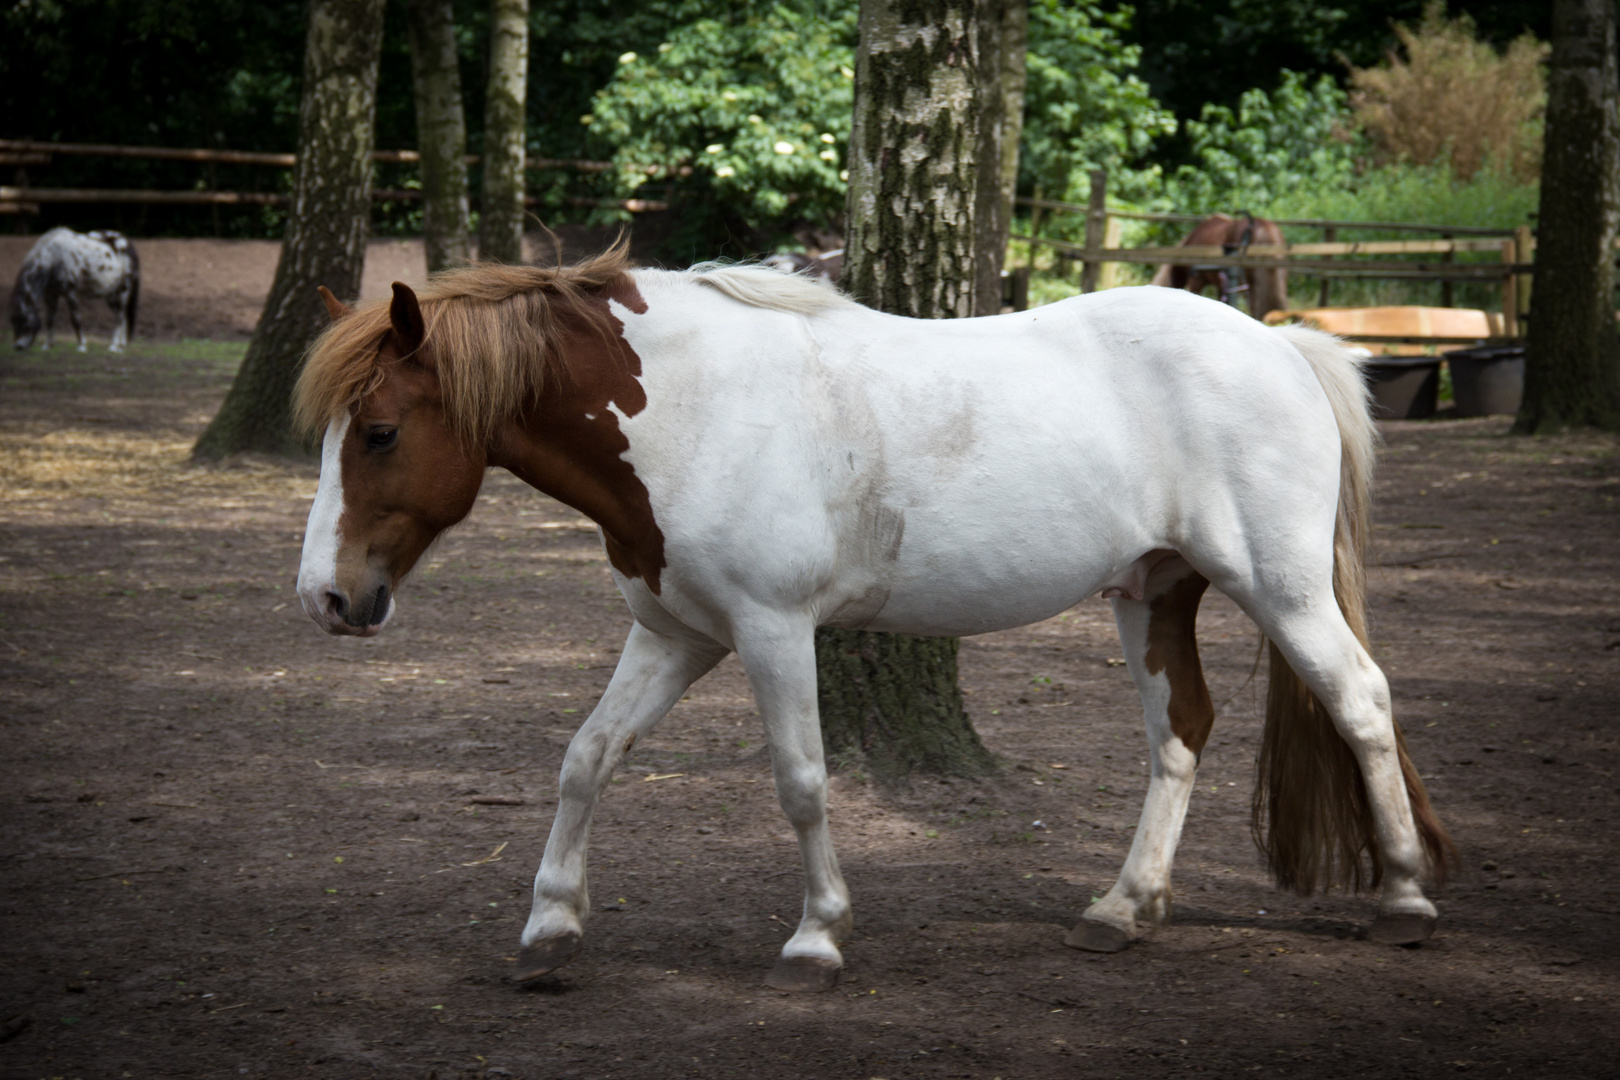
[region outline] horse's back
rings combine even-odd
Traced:
[[[725,549],[743,565],[725,571],[815,593],[827,621],[915,632],[969,633],[1033,621],[1087,596],[1148,549],[1180,546],[1302,461],[1332,481],[1338,456],[1331,411],[1304,358],[1277,334],[1224,305],[1161,289],[1112,290],[1021,313],[971,320],[911,321],[841,302],[809,315],[751,309],[711,293],[677,296],[649,281],[644,316],[625,311],[627,339],[642,357],[648,408],[624,421],[630,460],[649,487],[673,558],[707,559]]]

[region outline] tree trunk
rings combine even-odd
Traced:
[[[1006,0],[1002,21],[1000,76],[1001,105],[1000,194],[1004,222],[997,251],[1003,259],[1014,213],[1025,98],[1029,0]]]
[[[306,348],[330,318],[316,290],[323,283],[340,297],[354,297],[359,291],[370,219],[370,192],[377,76],[385,7],[383,0],[313,0],[310,7],[299,115],[299,148],[292,201],[273,285],[242,364],[217,414],[192,450],[196,459],[215,460],[240,451],[303,455],[308,449],[293,435],[290,417],[290,397]]]
[[[975,295],[975,315],[999,314],[1002,300],[1002,273],[1011,225],[1022,123],[1028,8],[1028,0],[981,0],[980,70],[984,73],[978,97],[987,104],[980,120],[978,203],[975,224],[978,232]]]
[[[1620,223],[1620,91],[1616,57],[1615,0],[1555,0],[1534,282],[1531,303],[1524,399],[1514,429],[1522,433],[1552,433],[1575,425],[1620,429],[1620,341],[1617,337],[1613,288],[1616,234]]]
[[[965,317],[974,313],[978,269],[975,226],[984,177],[999,187],[999,168],[980,169],[981,119],[987,105],[981,41],[986,4],[968,0],[862,0],[847,208],[848,227],[843,284],[862,302],[887,312],[920,318]],[[913,770],[963,774],[988,772],[995,764],[969,722],[957,684],[957,641],[823,628],[817,635],[818,688],[824,745],[829,761],[847,765],[860,760],[880,778],[895,778]]]
[[[486,95],[481,210],[478,235],[480,260],[521,264],[524,209],[525,110],[528,54],[528,0],[492,0],[491,11],[489,81]]]
[[[451,0],[408,0],[407,9],[423,196],[423,229],[427,268],[430,273],[471,263],[465,121]]]

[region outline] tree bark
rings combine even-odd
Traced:
[[[965,317],[974,314],[979,270],[976,221],[986,177],[999,194],[999,167],[980,169],[981,115],[1000,106],[986,100],[988,79],[981,50],[985,11],[1001,6],[966,0],[862,0],[847,208],[848,229],[843,284],[862,302],[887,312],[919,318]],[[825,628],[817,633],[818,692],[824,745],[829,761],[846,766],[859,761],[880,778],[897,778],[913,770],[959,774],[983,773],[995,765],[970,724],[957,683],[957,641]]]
[[[978,232],[974,314],[995,315],[1001,311],[1003,269],[1011,225],[1023,112],[1027,34],[1028,0],[981,0],[980,99],[986,103],[980,121],[978,202],[975,225]]]
[[[471,263],[465,119],[451,0],[408,0],[407,8],[423,198],[423,229],[427,268],[430,273]]]
[[[1005,0],[1002,24],[1000,71],[1001,111],[1000,175],[999,180],[1003,222],[997,253],[1004,259],[1014,211],[1027,79],[1026,60],[1027,56],[1029,0]]]
[[[479,230],[479,260],[517,264],[522,262],[525,131],[525,110],[528,56],[528,0],[492,0],[491,11],[489,80],[486,97],[483,153],[482,158],[483,178]]]
[[[1556,0],[1553,7],[1553,28],[1534,282],[1531,304],[1524,397],[1514,430],[1523,433],[1550,433],[1581,425],[1620,430],[1620,340],[1615,329],[1614,280],[1615,241],[1620,220],[1620,78],[1617,74],[1615,0]]]
[[[377,77],[385,7],[383,0],[313,0],[310,7],[299,115],[299,148],[292,201],[273,285],[242,364],[219,411],[192,450],[196,459],[215,460],[240,451],[303,455],[308,449],[294,436],[290,417],[290,396],[307,346],[329,320],[316,288],[324,284],[340,297],[354,297],[359,291],[370,219],[370,193]]]
[[[862,0],[847,202],[848,232],[842,283],[857,300],[887,312],[925,318],[972,316],[974,312],[976,217],[979,186],[980,119],[988,103],[981,97],[980,38],[981,4],[973,0]]]

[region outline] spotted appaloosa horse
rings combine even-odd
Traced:
[[[332,634],[376,635],[390,619],[401,582],[436,536],[470,512],[487,467],[501,467],[595,520],[633,621],[616,672],[564,756],[557,813],[537,876],[515,978],[536,979],[576,954],[587,917],[586,846],[595,803],[621,757],[728,651],[739,654],[762,714],[780,803],[797,833],[808,882],[802,919],[766,982],[781,989],[824,990],[837,981],[852,910],[829,835],[813,635],[819,625],[932,635],[969,635],[1042,620],[1097,592],[1111,599],[1127,662],[1143,703],[1153,768],[1138,830],[1117,884],[1082,915],[1066,941],[1077,948],[1116,951],[1169,916],[1171,863],[1213,713],[1197,655],[1193,621],[1211,583],[1248,611],[1272,643],[1267,723],[1256,798],[1257,834],[1281,884],[1304,891],[1330,883],[1383,884],[1373,940],[1406,944],[1429,936],[1437,917],[1421,881],[1444,872],[1449,844],[1401,744],[1386,680],[1365,647],[1363,564],[1374,434],[1356,361],[1330,337],[1300,328],[1271,329],[1210,300],[1154,288],[1114,289],[1017,314],[924,322],[871,311],[820,284],[754,266],[632,270],[617,250],[573,268],[479,267],[438,275],[420,295],[396,283],[392,300],[351,310],[329,298],[335,322],[315,344],[297,390],[297,415],[325,436],[297,586],[305,611]]]
[[[50,348],[54,343],[54,321],[58,299],[65,300],[76,335],[78,352],[88,351],[80,317],[79,295],[104,298],[118,318],[110,344],[111,352],[121,352],[134,332],[140,281],[139,258],[132,244],[121,233],[103,230],[82,234],[58,226],[42,235],[25,257],[11,297],[11,319],[18,351],[30,347],[43,324],[45,333],[43,347]]]
[[[1285,242],[1280,227],[1270,219],[1254,218],[1245,211],[1236,218],[1217,213],[1199,223],[1177,246],[1221,246],[1231,254],[1240,254],[1251,245],[1280,245]],[[1251,268],[1241,270],[1247,287],[1249,314],[1260,320],[1270,311],[1287,309],[1287,269]],[[1221,272],[1192,265],[1169,264],[1159,267],[1150,284],[1184,290],[1199,294],[1212,287],[1219,293],[1222,287]]]

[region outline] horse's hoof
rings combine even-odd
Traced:
[[[836,987],[841,977],[841,965],[831,960],[809,956],[781,957],[765,979],[765,985],[775,990],[798,993],[809,993],[829,991]]]
[[[1422,942],[1431,936],[1437,923],[1436,916],[1412,913],[1380,913],[1367,931],[1367,939],[1378,944],[1393,945],[1408,945]]]
[[[577,932],[570,932],[551,938],[542,940],[523,948],[520,952],[516,969],[510,978],[514,982],[527,982],[547,974],[560,967],[575,956],[581,948],[582,936]]]
[[[1116,953],[1126,948],[1130,941],[1126,932],[1112,925],[1082,918],[1074,926],[1065,937],[1064,942],[1067,946],[1082,950],[1101,953]]]

